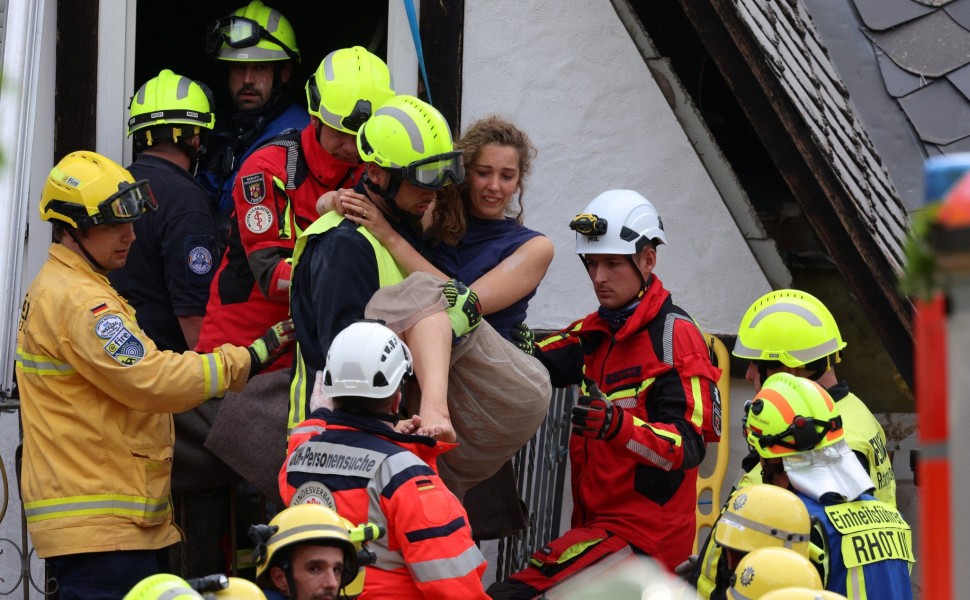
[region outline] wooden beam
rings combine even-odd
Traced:
[[[772,71],[767,58],[738,14],[734,0],[678,0],[710,55],[737,99],[818,237],[832,257],[838,269],[856,298],[865,309],[894,364],[911,389],[913,384],[913,351],[912,310],[910,302],[896,291],[896,272],[872,240],[870,233],[829,160],[811,137],[803,118]]]
[[[421,3],[420,30],[431,95],[434,105],[443,115],[451,126],[456,139],[461,126],[462,43],[463,33],[464,0],[425,0]]]
[[[99,0],[57,0],[55,71],[55,86],[54,163],[75,150],[94,150],[96,144],[97,80]]]

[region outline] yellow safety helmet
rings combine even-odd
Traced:
[[[845,596],[837,593],[825,590],[814,590],[809,588],[797,587],[788,587],[771,591],[761,596],[761,600],[847,600]]]
[[[399,95],[390,99],[380,108],[360,128],[357,135],[357,147],[363,161],[374,163],[413,185],[430,189],[440,189],[452,183],[457,184],[463,182],[465,174],[461,151],[455,151],[448,123],[437,109],[413,96]]]
[[[206,599],[231,600],[266,600],[266,596],[258,586],[252,582],[238,577],[228,577],[228,585],[224,588],[211,593],[204,594]]]
[[[344,569],[341,579],[341,588],[349,584],[358,576],[358,546],[351,540],[350,531],[353,527],[348,521],[329,508],[316,504],[301,504],[284,509],[271,520],[268,526],[258,526],[251,529],[250,536],[261,527],[266,527],[265,533],[257,534],[263,541],[257,545],[256,582],[265,587],[271,585],[269,570],[272,566],[279,566],[285,571],[289,570],[288,548],[295,545],[310,544],[335,546],[343,550],[344,558]]]
[[[127,223],[138,219],[147,210],[156,210],[157,203],[146,180],[135,181],[130,173],[112,160],[91,151],[77,151],[66,156],[52,168],[44,185],[39,206],[41,219],[45,221],[59,221],[78,229],[86,229],[98,225]]]
[[[175,575],[162,573],[149,576],[139,582],[124,596],[123,600],[177,600],[200,599],[204,597],[193,589],[187,581]]]
[[[811,518],[803,502],[790,491],[774,485],[756,484],[736,490],[728,500],[725,510],[715,523],[713,535],[717,544],[737,551],[746,553],[762,547],[782,547],[791,549],[808,558],[811,528]]]
[[[306,89],[308,112],[332,128],[355,136],[362,125],[389,99],[395,94],[390,73],[384,61],[361,46],[334,50],[322,60],[316,71],[307,81]]]
[[[837,407],[828,392],[814,381],[786,373],[777,373],[767,379],[748,409],[746,417],[747,441],[762,458],[778,458],[829,446],[844,438],[841,416]]]
[[[770,591],[787,587],[806,587],[810,589],[821,589],[823,586],[817,570],[807,558],[790,549],[775,547],[766,547],[753,550],[741,559],[731,578],[731,585],[725,596],[731,600],[754,600],[762,597]]]
[[[246,6],[238,9],[228,16],[216,20],[209,25],[206,36],[206,54],[218,60],[240,62],[300,60],[300,53],[297,45],[295,33],[289,21],[278,11],[267,6],[260,0],[253,0]]]
[[[784,289],[771,292],[761,297],[750,306],[742,319],[733,351],[734,356],[755,361],[777,361],[789,367],[801,367],[820,359],[835,354],[835,362],[839,361],[838,354],[845,346],[834,318],[821,301],[806,292],[792,289]]]
[[[139,137],[149,146],[161,139],[170,139],[177,142],[184,137],[191,137],[199,134],[202,128],[211,130],[214,126],[215,119],[210,98],[206,88],[194,80],[176,74],[168,69],[163,69],[159,75],[143,84],[131,98],[129,105],[128,136],[140,131]],[[188,125],[189,127],[177,127],[180,125]],[[170,126],[162,128],[158,126]]]

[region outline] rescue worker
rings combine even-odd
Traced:
[[[160,349],[183,352],[196,346],[206,306],[217,255],[214,220],[206,192],[192,176],[205,139],[215,120],[207,91],[200,84],[166,69],[142,85],[131,99],[128,133],[133,139],[137,156],[129,171],[136,180],[147,179],[158,203],[158,210],[148,212],[134,223],[135,235],[125,266],[108,274],[113,287],[136,309],[139,325]],[[196,576],[221,570],[225,562],[213,548],[217,547],[220,533],[217,526],[228,520],[228,506],[220,516],[214,503],[220,495],[211,488],[230,477],[223,463],[212,458],[203,447],[204,436],[197,432],[206,430],[216,407],[209,405],[174,415],[176,438],[172,487],[176,518],[186,540],[171,558],[174,570],[182,575]],[[189,491],[199,491],[200,485],[204,493],[183,497]]]
[[[875,486],[848,446],[839,407],[817,382],[785,373],[768,376],[747,412],[747,441],[759,454],[764,482],[792,490],[806,506],[810,514],[823,525],[825,533],[828,578],[825,588],[847,596],[851,600],[874,598],[889,600],[912,598],[910,567],[914,560],[910,527],[893,505],[876,499],[867,493]]]
[[[773,590],[788,587],[806,587],[810,589],[822,589],[822,584],[818,573],[810,561],[804,555],[783,547],[763,547],[752,551],[743,557],[738,564],[731,578],[731,586],[727,592],[727,599],[732,600],[756,600]]]
[[[166,548],[179,540],[169,499],[173,445],[172,412],[187,410],[230,389],[239,389],[249,378],[272,362],[291,339],[292,330],[282,322],[247,347],[224,345],[207,354],[162,352],[139,327],[134,311],[111,286],[106,275],[124,265],[134,237],[133,221],[157,207],[146,180],[136,182],[129,173],[111,160],[92,152],[80,151],[69,154],[52,169],[44,185],[39,206],[41,218],[54,226],[49,256],[25,296],[18,329],[16,375],[22,399],[23,453],[22,495],[28,530],[38,555],[52,565],[60,600],[122,598],[142,577],[166,570]]]
[[[658,246],[667,240],[658,211],[646,198],[631,190],[611,190],[598,195],[570,224],[576,232],[576,251],[585,266],[601,308],[537,344],[536,355],[549,370],[553,386],[581,385],[581,396],[572,411],[570,450],[573,502],[572,529],[534,552],[528,568],[488,588],[495,598],[530,598],[611,554],[632,552],[649,555],[671,570],[689,555],[695,531],[697,467],[706,454],[705,442],[719,439],[719,400],[716,383],[721,371],[712,365],[705,340],[692,319],[674,303],[655,272]]]
[[[303,600],[355,596],[360,593],[363,583],[362,568],[373,560],[373,554],[362,542],[380,537],[379,527],[369,523],[356,527],[328,507],[317,504],[301,504],[284,509],[271,520],[268,526],[254,526],[250,528],[250,536],[256,545],[257,583],[265,589],[268,600]]]
[[[362,317],[382,320],[409,345],[415,357],[416,380],[420,386],[420,398],[409,401],[408,413],[419,417],[412,432],[451,442],[458,440],[460,446],[439,460],[439,474],[459,500],[469,488],[495,474],[534,434],[547,413],[551,390],[546,372],[534,357],[524,354],[483,321],[477,295],[460,281],[442,281],[427,273],[406,274],[387,248],[365,228],[333,211],[321,216],[297,241],[293,262],[294,283],[291,292],[291,307],[298,338],[297,363],[291,391],[290,426],[291,430],[309,414],[314,387],[323,395],[319,381],[332,340],[344,328]],[[360,129],[356,144],[366,169],[354,191],[366,195],[400,237],[419,250],[424,242],[420,220],[442,188],[464,180],[462,153],[454,150],[449,127],[443,116],[429,104],[411,96],[399,95],[386,102]]]
[[[465,510],[436,473],[436,458],[455,446],[423,436],[398,433],[393,427],[398,419],[402,382],[413,374],[410,349],[392,330],[377,322],[363,321],[352,324],[338,334],[329,349],[323,380],[324,390],[336,408],[314,412],[290,438],[288,457],[280,473],[281,495],[291,506],[309,503],[330,506],[351,523],[376,522],[388,535],[375,541],[377,563],[366,567],[362,599],[373,598],[486,598],[481,580],[486,567],[485,559],[472,539]]]
[[[838,379],[834,366],[841,361],[841,351],[846,346],[833,316],[821,301],[805,292],[791,288],[769,292],[754,302],[743,317],[733,351],[733,355],[750,361],[746,375],[757,391],[768,376],[778,372],[785,372],[810,379],[820,384],[838,404],[845,428],[847,442],[876,485],[873,496],[894,506],[896,502],[896,487],[891,454],[887,450],[885,431],[864,403],[850,391],[847,383]],[[761,480],[756,468],[740,481],[739,486]],[[752,453],[742,466],[757,465],[757,457]]]
[[[743,556],[757,548],[770,547],[781,547],[793,550],[810,559],[811,534],[812,524],[807,510],[801,500],[790,491],[774,486],[763,484],[754,484],[734,492],[725,504],[725,508],[715,524],[704,546],[716,545],[721,551],[717,553],[708,551],[702,554],[711,562],[699,565],[697,574],[689,581],[698,588],[699,597],[721,600],[730,584],[731,576]]]
[[[324,193],[357,181],[362,171],[354,137],[358,129],[393,93],[389,71],[381,59],[360,47],[335,50],[324,58],[315,74],[307,81],[307,95],[311,122],[300,131],[279,138],[254,152],[241,167],[233,193],[235,212],[228,248],[211,285],[209,300],[197,350],[205,351],[222,343],[248,338],[250,332],[287,317],[291,274],[291,257],[296,236],[316,218],[316,200]],[[292,365],[292,354],[287,354],[275,367],[281,370]]]
[[[198,178],[211,196],[220,232],[220,257],[229,236],[230,216],[234,207],[232,190],[239,168],[253,151],[285,131],[302,129],[310,122],[307,113],[297,102],[296,73],[301,58],[294,31],[289,21],[278,11],[267,6],[260,0],[252,0],[249,4],[211,23],[207,29],[205,47],[207,56],[226,64],[228,87],[234,110],[219,117],[219,128],[210,139]]]
[[[141,86],[131,99],[129,107],[128,136],[133,138],[137,159],[127,168],[136,180],[147,179],[158,203],[158,210],[149,212],[134,223],[136,237],[124,267],[110,272],[109,279],[113,286],[138,312],[139,325],[160,349],[183,352],[196,346],[207,301],[215,251],[215,226],[205,190],[192,178],[191,173],[198,160],[205,134],[214,127],[215,118],[206,90],[196,82],[165,69]]]
[[[187,581],[178,576],[166,573],[161,573],[148,576],[140,581],[124,596],[123,600],[179,600],[202,599],[202,595],[197,592]]]

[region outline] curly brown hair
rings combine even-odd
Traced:
[[[456,149],[463,150],[463,160],[466,173],[470,172],[473,164],[477,161],[483,147],[489,144],[512,147],[516,149],[519,158],[518,211],[515,216],[516,222],[523,225],[524,213],[522,199],[524,195],[524,184],[531,167],[531,162],[537,153],[527,134],[510,122],[498,116],[493,115],[473,122],[456,145]],[[469,199],[467,182],[459,186],[447,186],[438,196],[429,233],[433,240],[455,245],[464,236],[467,226],[467,216]]]

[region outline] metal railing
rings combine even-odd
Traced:
[[[537,432],[527,445],[518,451],[513,460],[519,494],[528,509],[528,525],[526,529],[516,534],[499,540],[496,570],[497,581],[503,580],[509,575],[525,567],[532,552],[549,541],[559,536],[568,457],[568,446],[570,430],[570,412],[576,400],[574,388],[554,390],[547,416]]]

